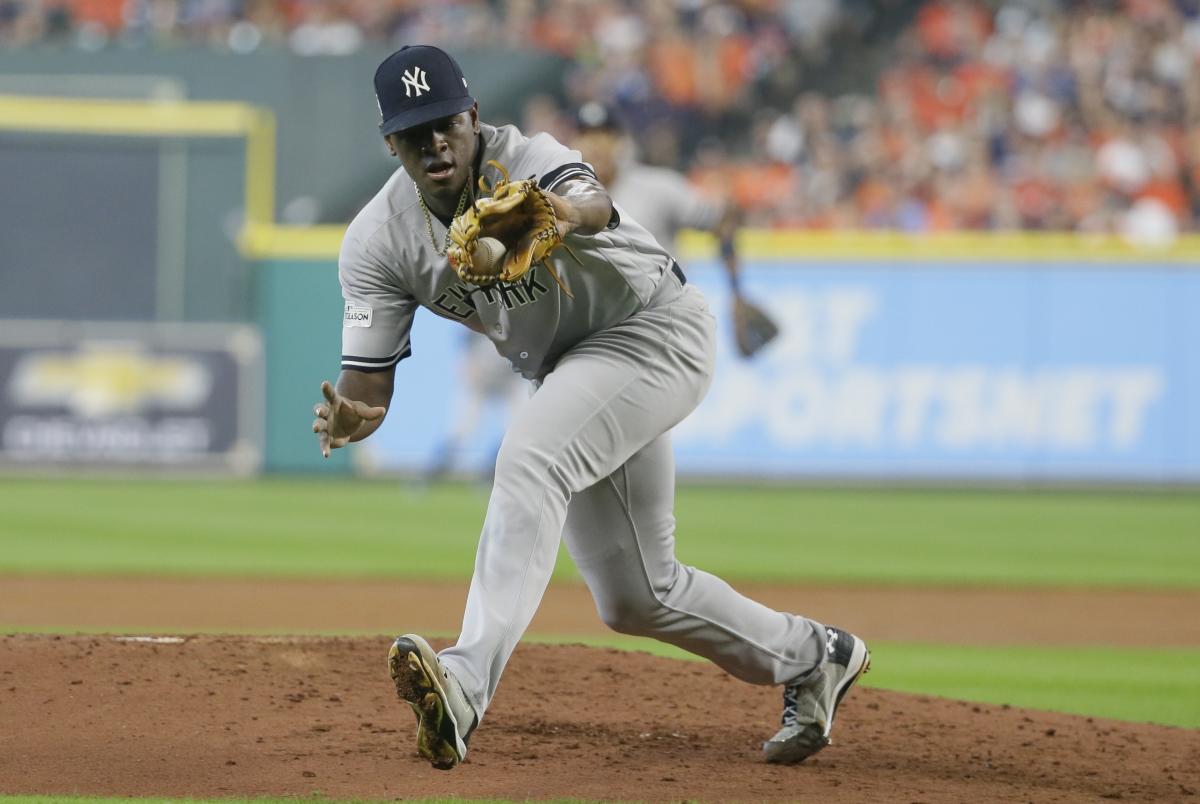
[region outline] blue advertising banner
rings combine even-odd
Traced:
[[[755,261],[744,268],[744,288],[781,324],[781,335],[755,360],[742,361],[733,349],[724,281],[714,264],[693,263],[687,274],[708,296],[723,328],[715,382],[705,402],[674,433],[680,474],[725,476],[815,478],[1200,481],[1200,272],[1177,266],[1127,262],[1106,264],[937,262],[929,264],[840,261],[824,263],[793,261]],[[406,415],[390,417],[363,456],[380,469],[485,468],[502,433],[499,409],[512,394],[499,359],[464,359],[463,335],[426,315],[414,331],[414,355],[398,371],[397,398]],[[500,380],[479,381],[480,365],[500,368]],[[491,393],[469,394],[472,387],[491,387]]]

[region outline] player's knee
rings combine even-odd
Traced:
[[[608,598],[602,601],[597,601],[597,609],[601,619],[607,627],[619,633],[644,636],[654,633],[662,606],[652,595],[630,594]]]
[[[495,485],[521,491],[546,488],[568,496],[576,490],[577,483],[569,477],[569,472],[551,458],[550,451],[540,445],[516,442],[503,444],[497,455],[495,470]]]
[[[501,447],[496,458],[495,475],[497,483],[526,481],[543,483],[548,471],[547,461],[540,451],[529,444],[506,442]]]

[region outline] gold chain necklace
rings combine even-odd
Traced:
[[[414,181],[414,188],[418,196],[420,206],[424,214],[428,234],[437,256],[445,256],[451,244],[451,238],[450,227],[447,228],[444,244],[440,250],[433,231],[431,215],[419,188]],[[453,217],[456,218],[464,211],[470,191],[470,181],[468,180],[463,190]]]

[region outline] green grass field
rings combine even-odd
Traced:
[[[1025,585],[1130,588],[1200,588],[1200,494],[1193,492],[1059,492],[714,488],[691,486],[679,490],[679,557],[732,579],[800,583],[805,581],[910,585]],[[250,481],[71,480],[6,480],[0,484],[0,574],[167,574],[313,577],[412,576],[464,579],[469,575],[486,498],[478,488],[453,485],[419,489],[398,482],[301,479]],[[1200,728],[1200,650],[880,644],[868,684],[897,690]],[[683,656],[667,646],[615,636],[590,642]],[[558,562],[558,577],[575,576],[569,560]]]
[[[1200,493],[764,489],[682,487],[677,500],[678,550],[681,559],[735,580],[909,584],[967,584],[1200,588]],[[0,485],[0,573],[251,575],[256,576],[407,576],[461,578],[469,573],[487,498],[478,488],[445,485],[422,490],[398,482],[327,480],[214,481],[5,480]],[[558,577],[575,577],[570,561],[559,561]]]
[[[1200,683],[1196,668],[1200,666],[1200,649],[1177,649],[931,645],[883,642],[871,642],[872,670],[862,679],[863,686],[1025,708],[1040,709],[1121,720],[1200,728]],[[701,661],[670,645],[616,635],[600,639],[573,640],[600,646],[614,646],[680,659]]]

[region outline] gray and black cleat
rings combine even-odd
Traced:
[[[788,764],[798,763],[829,745],[835,712],[838,706],[851,687],[870,668],[870,654],[864,642],[852,634],[834,627],[826,627],[826,661],[814,672],[800,682],[785,687],[782,725],[778,732],[762,745],[767,763]]]
[[[431,646],[417,634],[407,634],[396,638],[389,652],[388,669],[399,697],[409,703],[418,719],[417,751],[437,769],[451,770],[464,760],[467,752],[467,742],[478,721],[457,680],[441,664]]]

